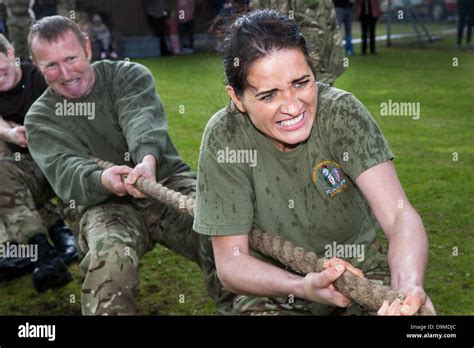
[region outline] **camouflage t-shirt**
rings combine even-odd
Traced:
[[[317,115],[309,138],[290,152],[281,152],[261,133],[255,128],[246,115],[228,108],[217,112],[208,123],[202,141],[198,171],[197,196],[194,230],[205,235],[240,235],[249,233],[253,228],[259,228],[267,232],[278,235],[295,244],[323,256],[329,244],[360,244],[366,246],[372,242],[379,227],[365,198],[355,184],[355,180],[361,173],[379,163],[393,159],[393,155],[384,136],[369,112],[360,101],[349,93],[318,82]]]

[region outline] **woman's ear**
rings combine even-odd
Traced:
[[[238,108],[241,113],[245,113],[246,111],[241,100],[235,92],[233,88],[229,85],[227,85],[226,88],[227,92],[235,106]]]

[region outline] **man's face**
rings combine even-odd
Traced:
[[[35,38],[32,43],[32,50],[34,62],[44,76],[49,87],[57,94],[69,99],[75,99],[83,97],[87,95],[93,87],[95,80],[95,75],[92,67],[90,63],[91,53],[90,43],[87,39],[85,49],[81,44],[79,40],[73,33],[69,31],[55,41],[49,43]]]
[[[8,48],[7,55],[0,53],[0,92],[6,92],[12,90],[16,86],[19,81],[21,77],[21,69],[16,63],[13,50]]]

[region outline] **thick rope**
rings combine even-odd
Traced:
[[[255,228],[249,235],[249,246],[265,255],[273,258],[279,261],[284,265],[296,272],[303,274],[314,272],[320,272],[324,270],[323,265],[326,260],[323,258],[318,258],[314,252],[308,252],[300,247],[296,247],[290,242],[278,236],[272,235],[263,231]],[[356,303],[372,311],[377,311],[382,305],[385,299],[391,302],[398,298],[403,300],[404,296],[391,289],[390,287],[372,282],[366,278],[359,278],[349,271],[345,271],[342,276],[333,283],[337,290]],[[158,200],[182,212],[194,217],[195,209],[195,200],[189,197],[150,180],[140,177],[135,184],[138,190],[150,197]],[[93,160],[102,168],[107,169],[115,164],[95,158]],[[434,315],[430,310],[422,305],[417,314],[420,315]]]

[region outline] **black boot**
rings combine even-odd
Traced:
[[[42,234],[39,234],[30,239],[29,243],[38,246],[38,258],[33,273],[33,282],[35,287],[38,292],[43,292],[50,288],[55,288],[63,286],[72,280],[72,278],[66,266],[53,247],[49,243],[46,236]]]
[[[78,258],[78,253],[76,247],[75,239],[71,230],[66,226],[62,220],[58,220],[54,225],[50,227],[48,231],[51,239],[52,240],[57,251],[62,260],[67,264],[73,261]]]
[[[34,267],[34,263],[31,260],[31,258],[23,257],[0,257],[0,281],[5,280],[13,279],[17,277],[21,276],[32,271]],[[7,244],[12,245],[19,245],[16,243],[8,243],[3,245],[7,248]]]

